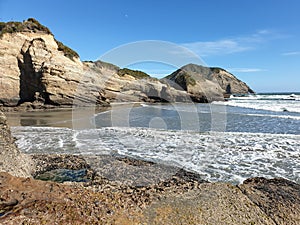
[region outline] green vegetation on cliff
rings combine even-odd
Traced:
[[[12,21],[8,22],[0,22],[0,38],[6,33],[29,32],[38,33],[43,33],[53,35],[49,29],[45,26],[39,23],[36,19],[32,18],[30,18],[25,21],[21,22]],[[56,42],[58,46],[58,50],[64,52],[64,55],[69,58],[73,60],[73,57],[79,57],[78,53],[66,46],[61,42],[60,42],[55,39]]]
[[[48,34],[52,34],[50,30],[46,27],[41,24],[36,20],[33,18],[29,18],[28,20],[21,22],[17,22],[13,21],[5,23],[6,22],[0,22],[0,38],[3,34],[7,33],[26,32],[34,32],[34,33],[38,32],[42,32]]]
[[[72,61],[73,59],[73,57],[75,57],[79,58],[79,56],[77,52],[76,52],[72,49],[67,46],[66,46],[61,42],[55,39],[56,42],[58,46],[58,50],[63,52],[65,56],[71,59]]]
[[[151,78],[150,77],[150,76],[144,72],[136,70],[132,70],[127,68],[122,69],[118,70],[118,75],[120,76],[129,75],[136,78],[137,79]]]

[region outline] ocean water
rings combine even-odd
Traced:
[[[231,97],[227,102],[214,102],[210,104],[151,104],[129,105],[122,107],[112,107],[111,110],[91,115],[83,121],[86,126],[77,126],[77,122],[83,114],[77,113],[73,120],[73,129],[69,128],[50,126],[17,126],[12,128],[13,134],[17,139],[17,145],[24,151],[30,153],[69,153],[86,155],[105,154],[119,154],[176,166],[199,173],[206,179],[210,181],[224,181],[234,183],[240,183],[247,178],[255,176],[274,177],[282,177],[300,183],[300,94],[263,94],[245,97]]]

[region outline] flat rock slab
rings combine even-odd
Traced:
[[[84,157],[84,158],[91,168],[96,171],[98,175],[107,179],[110,181],[114,181],[120,183],[124,185],[140,187],[143,186],[148,186],[158,184],[162,182],[167,182],[175,176],[187,182],[192,181],[196,181],[200,183],[207,182],[202,179],[200,175],[190,172],[184,170],[180,168],[173,166],[155,163],[138,159],[121,156],[99,155],[97,156],[88,156]]]
[[[97,155],[93,156],[60,154],[36,154],[31,156],[36,166],[33,176],[39,179],[40,175],[44,176],[45,173],[49,175],[54,171],[61,170],[69,170],[76,171],[87,170],[87,178],[95,183],[98,178],[107,180],[108,182],[120,184],[124,186],[138,187],[142,187],[161,184],[164,182],[168,185],[167,183],[174,179],[186,183],[199,183],[208,182],[202,179],[201,175],[191,172],[185,170],[174,166],[156,163],[139,159],[118,155],[114,156],[110,155]]]
[[[92,191],[82,187],[76,183],[64,184],[35,180],[31,178],[21,178],[12,176],[7,173],[0,173],[0,224],[73,224],[137,224],[134,218],[138,218],[139,210],[131,201],[123,202],[119,199],[120,193],[101,193]],[[121,223],[117,222],[121,219]]]
[[[239,186],[245,195],[270,217],[277,224],[293,224],[297,225],[300,224],[300,185],[284,179],[280,178],[273,179],[257,178],[252,178],[246,180],[243,184]]]
[[[238,187],[222,183],[208,183],[199,185],[199,190],[191,191],[179,196],[167,198],[151,205],[146,211],[145,216],[148,219],[147,224],[213,224],[238,224],[275,224],[273,220],[269,217],[255,204],[246,196],[241,191]]]

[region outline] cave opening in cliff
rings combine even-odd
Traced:
[[[45,90],[45,86],[42,82],[43,71],[43,67],[41,64],[40,68],[36,68],[32,59],[32,56],[30,52],[30,48],[35,40],[34,39],[31,43],[26,46],[25,51],[21,50],[21,54],[18,58],[18,65],[20,72],[20,88],[19,95],[20,99],[17,105],[19,105],[25,102],[32,102],[37,101],[42,102],[45,104],[52,104],[49,94]]]

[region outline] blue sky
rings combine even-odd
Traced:
[[[80,1],[59,1],[55,0],[47,1],[29,0],[25,1],[5,0],[0,0],[0,21],[21,21],[30,17],[34,17],[49,28],[54,33],[55,37],[78,52],[83,60],[95,60],[108,51],[121,45],[137,41],[148,40],[158,40],[171,42],[188,48],[199,56],[209,66],[215,66],[224,68],[229,71],[248,84],[257,92],[265,92],[288,91],[293,92],[300,91],[300,0],[254,0],[250,1],[234,0],[212,0],[158,1],[154,0],[150,1],[137,0],[127,1],[116,0]],[[150,64],[144,65],[140,64],[131,67],[138,69],[144,69],[148,72],[161,75],[170,71],[171,67],[157,66]]]

